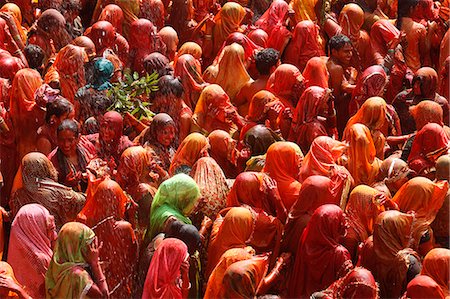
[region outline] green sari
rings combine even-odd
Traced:
[[[187,217],[192,213],[200,196],[200,191],[195,181],[189,176],[185,174],[178,174],[163,182],[156,193],[151,206],[150,222],[145,235],[144,244],[149,244],[154,237],[163,230],[164,223],[169,217],[173,216],[178,220],[186,224],[191,224],[191,220]]]
[[[94,240],[95,234],[91,229],[82,223],[74,222],[69,222],[64,225],[59,232],[53,256],[51,261],[45,278],[46,294],[46,298],[86,298],[86,294],[94,282],[86,269],[88,266],[84,256],[88,249],[88,245]]]

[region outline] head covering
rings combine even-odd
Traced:
[[[172,2],[172,9],[168,18],[167,23],[174,28],[179,35],[181,41],[185,42],[184,41],[192,39],[193,27],[198,24],[192,21],[194,14],[198,12],[202,8],[198,7],[202,5],[207,5],[207,3],[200,4],[196,2],[196,6],[194,10],[193,0],[179,0]]]
[[[448,155],[443,155],[436,160],[436,180],[445,180],[450,181],[450,156]]]
[[[221,291],[223,287],[223,278],[226,270],[234,263],[252,258],[254,252],[250,249],[251,247],[245,248],[233,248],[226,251],[221,257],[219,261],[208,279],[208,283],[205,292],[204,299],[211,299],[218,298]]]
[[[41,33],[49,39],[52,38],[55,47],[57,51],[58,51],[69,43],[71,39],[69,34],[66,30],[66,21],[64,17],[60,12],[55,9],[46,9],[40,16],[36,23],[37,27],[39,33]]]
[[[266,174],[265,173],[251,172],[243,172],[237,176],[227,198],[227,207],[234,207],[244,205],[248,205],[252,207],[261,209],[270,215],[277,217],[283,222],[286,220],[286,210],[281,200],[275,181]]]
[[[206,275],[208,276],[219,262],[221,255],[229,249],[234,248],[244,248],[247,242],[250,238],[254,229],[254,219],[252,214],[249,209],[241,207],[232,207],[226,214],[216,234],[212,234],[208,248],[208,253]]]
[[[111,216],[116,220],[123,220],[125,213],[125,204],[129,201],[122,189],[116,182],[110,179],[107,179],[99,184],[95,192],[88,194],[85,205],[78,215],[78,218],[91,227],[95,226],[101,221]]]
[[[154,197],[151,207],[150,221],[149,226],[147,229],[145,240],[148,244],[157,233],[161,232],[165,222],[169,217],[173,216],[178,220],[186,224],[191,224],[191,221],[188,217],[193,211],[196,204],[200,197],[200,191],[195,181],[187,175],[183,174],[178,174],[165,181],[160,185],[158,190]]]
[[[303,159],[303,154],[300,149],[295,143],[289,142],[277,142],[272,144],[267,151],[265,166],[263,171],[276,181],[278,186],[281,198],[287,209],[290,209],[298,197],[301,185],[298,181],[299,171],[300,166]]]
[[[260,47],[265,48],[267,47],[268,38],[269,38],[267,33],[263,30],[258,28],[258,29],[253,30],[247,34],[248,38],[256,45]]]
[[[140,0],[140,7],[139,18],[148,19],[159,29],[163,28],[165,20],[166,11],[165,10],[164,2],[160,0]],[[176,9],[173,4],[172,5],[172,9]],[[172,15],[172,10],[171,13]]]
[[[437,73],[433,68],[429,67],[423,67],[419,69],[415,73],[412,84],[419,80],[421,95],[422,99],[429,99],[434,100],[435,96],[438,86],[438,77]]]
[[[369,299],[379,299],[379,294],[378,285],[370,271],[361,267],[357,267],[352,270],[346,275],[335,282],[325,290],[322,293],[326,294],[326,299],[352,298]]]
[[[256,297],[256,292],[268,269],[269,258],[266,254],[265,256],[253,257],[250,259],[236,262],[229,266],[225,272],[223,278],[223,285],[221,295],[224,298],[252,298]]]
[[[319,16],[316,16],[315,7],[318,1],[314,0],[294,0],[290,2],[290,6],[294,11],[295,22],[298,23],[304,20],[306,20],[317,21]]]
[[[199,59],[202,57],[202,48],[197,43],[190,41],[182,44],[180,48],[178,49],[176,57],[179,57],[184,54],[189,54],[193,56],[194,58],[198,60]],[[176,59],[178,58],[175,58],[174,61],[174,66],[176,63]]]
[[[144,138],[145,143],[149,144],[163,146],[158,142],[157,137],[158,133],[162,131],[165,127],[172,126],[176,129],[176,125],[172,118],[168,114],[164,113],[158,113],[158,114],[154,116],[148,130],[146,132]]]
[[[244,51],[243,47],[236,43],[230,45],[225,47],[222,56],[219,60],[218,68],[219,70],[216,78],[215,83],[221,86],[231,99],[233,101],[236,96],[243,86],[251,79],[246,69],[244,64],[245,60]],[[234,72],[230,72],[231,69]]]
[[[303,74],[306,87],[315,86],[319,86],[323,88],[329,88],[329,74],[327,66],[328,57],[324,56],[319,57],[313,57],[307,61],[304,71],[303,69]]]
[[[109,89],[113,86],[111,84],[109,81],[113,75],[114,69],[112,62],[104,58],[99,58],[101,59],[96,60],[94,64],[94,83],[92,86],[95,90],[101,91]]]
[[[173,73],[173,69],[172,68],[169,64],[170,62],[167,57],[162,54],[158,52],[153,52],[145,57],[143,61],[143,65],[145,70],[148,74],[152,74],[153,72],[157,73],[159,77],[161,77],[165,75],[169,75]]]
[[[408,159],[408,163],[410,168],[419,173],[428,168],[434,166],[436,160],[440,155],[448,153],[450,142],[442,126],[435,123],[428,123],[418,132],[414,139]]]
[[[229,133],[225,131],[221,130],[213,130],[208,136],[208,141],[210,145],[209,152],[210,156],[218,163],[228,178],[230,175],[235,173],[236,169],[237,158],[236,153],[236,140],[232,139]]]
[[[292,38],[289,45],[288,45],[284,54],[284,62],[292,64],[298,67],[302,72],[305,67],[309,59],[313,57],[319,57],[325,54],[321,44],[319,42],[319,27],[310,20],[305,20],[298,23],[295,27]]]
[[[270,104],[276,102],[282,105],[276,96],[272,93],[266,90],[261,90],[254,94],[250,102],[249,107],[248,113],[246,117],[247,120],[252,122],[261,124],[268,118],[267,113],[270,107]]]
[[[419,132],[427,123],[435,123],[443,126],[443,110],[441,106],[437,103],[433,101],[429,100],[423,100],[416,105],[409,108],[410,113],[413,117],[416,125],[416,128]]]
[[[211,84],[203,89],[194,111],[193,120],[194,124],[201,130],[207,133],[214,131],[212,130],[220,129],[231,133],[237,130],[236,119],[238,116],[236,109],[231,103],[230,99],[226,92],[222,88],[222,87],[216,84]]]
[[[207,150],[209,145],[206,137],[198,133],[191,133],[183,140],[173,158],[169,171],[169,173],[174,174],[176,173],[178,167],[185,165],[192,168],[196,161],[207,154]]]
[[[103,116],[101,120],[101,125],[104,124],[112,125],[114,130],[114,133],[113,140],[118,142],[123,134],[123,119],[120,113],[119,113],[115,111],[107,111]],[[100,130],[100,138],[102,141],[102,130]]]
[[[351,174],[354,180],[356,185],[363,183],[369,185],[373,183],[378,173],[381,162],[376,156],[376,149],[369,129],[363,124],[357,123],[348,128],[347,139],[349,143],[347,168]]]
[[[85,36],[79,36],[72,41],[72,44],[84,48],[85,52],[90,60],[94,58],[96,55],[96,48],[94,43],[89,37]]]
[[[374,65],[367,68],[359,77],[355,88],[352,94],[352,100],[350,106],[351,114],[354,114],[368,98],[382,96],[385,87],[388,82],[387,75],[382,67],[378,65]]]
[[[143,298],[175,298],[179,299],[183,298],[181,291],[178,285],[175,284],[177,278],[180,277],[180,269],[181,265],[186,259],[188,255],[187,245],[180,240],[173,238],[166,238],[162,242],[156,250],[150,264],[145,281],[143,293]]]
[[[323,289],[328,286],[339,277],[342,276],[352,267],[349,252],[341,245],[339,245],[339,240],[345,232],[345,218],[343,212],[337,205],[325,204],[316,209],[300,239],[298,252],[295,257],[295,262],[291,278],[289,282],[289,297],[302,297]]]
[[[279,136],[275,134],[272,130],[262,125],[256,125],[250,129],[246,132],[243,140],[244,144],[249,147],[252,156],[264,155],[271,144],[283,140]]]
[[[450,292],[449,289],[449,280],[450,258],[450,250],[445,248],[435,248],[428,252],[423,261],[422,270],[421,274],[426,275],[430,277],[439,285],[446,296],[448,296]]]
[[[201,75],[201,66],[198,60],[189,54],[184,54],[179,56],[174,65],[174,76],[179,77],[183,85],[184,89],[185,99],[185,103],[190,107],[195,107],[201,92],[203,88],[204,81]]]
[[[350,128],[353,124],[357,123],[364,124],[371,132],[380,131],[386,135],[388,134],[389,120],[388,121],[387,105],[384,99],[380,97],[371,97],[364,102],[355,115],[348,120],[346,128]],[[345,130],[343,139],[348,140],[347,138],[348,130]]]
[[[92,278],[84,268],[87,266],[86,255],[89,245],[94,241],[95,235],[91,229],[82,223],[74,222],[68,222],[60,230],[51,261],[45,278],[46,296],[52,298],[64,298],[79,297],[83,296],[87,285],[92,283]]]
[[[433,222],[437,213],[441,207],[448,190],[448,184],[446,181],[442,181],[435,183],[424,177],[415,177],[403,185],[393,198],[394,201],[402,212],[414,211],[415,213],[416,221],[413,227],[413,236],[417,242],[419,241],[422,235],[429,229],[429,225]]]
[[[285,226],[285,237],[283,244],[284,249],[295,254],[298,250],[298,244],[304,230],[312,215],[316,209],[325,204],[331,204],[340,205],[340,194],[336,192],[334,184],[329,178],[317,175],[313,175],[304,180],[297,199],[291,208]]]
[[[23,43],[24,42],[25,43],[27,39],[27,35],[22,26],[22,15],[21,10],[18,5],[17,5],[13,3],[7,3],[1,7],[0,12],[5,12],[10,14],[13,18],[20,37]]]
[[[113,48],[115,40],[115,33],[114,26],[110,22],[106,21],[98,21],[92,25],[91,30],[89,36],[94,43],[96,48],[97,56],[102,55],[104,51],[108,48]]]
[[[244,34],[240,32],[232,32],[227,38],[224,43],[215,60],[214,59],[214,63],[218,63],[220,58],[223,54],[223,50],[224,50],[226,46],[233,45],[231,44],[236,43],[243,47],[244,51],[244,57],[245,57],[244,61],[248,62],[249,60],[253,60],[254,58],[255,52],[256,50],[260,50],[260,47],[259,47]]]
[[[54,219],[46,208],[38,204],[29,204],[22,207],[16,215],[12,224],[9,245],[8,263],[16,270],[16,276],[19,282],[26,288],[29,295],[37,298],[45,296],[45,291],[44,278],[52,256],[52,243],[54,240],[49,237],[49,232],[55,231]]]
[[[41,153],[33,152],[26,155],[22,158],[22,162],[18,174],[21,178],[18,183],[18,185],[13,186],[12,195],[14,191],[22,187],[30,191],[34,191],[38,188],[38,184],[40,180],[49,179],[55,181],[57,180],[57,172],[55,168],[51,162],[46,156]]]
[[[242,6],[235,2],[226,2],[214,18],[215,24],[213,31],[213,39],[216,51],[212,51],[215,53],[222,45],[222,43],[227,39],[228,35],[239,30],[240,25],[246,14],[245,10]]]
[[[281,64],[271,75],[267,83],[267,90],[278,96],[283,103],[288,107],[294,108],[295,103],[293,102],[291,98],[293,91],[294,86],[299,84],[303,84],[304,79],[298,68],[293,65],[289,64]]]
[[[21,69],[22,69],[22,64],[18,58],[11,56],[7,55],[1,58],[0,59],[0,77],[2,78],[9,79],[11,83],[12,82],[14,78],[16,73]]]
[[[372,25],[370,32],[370,45],[374,52],[375,59],[379,60],[384,59],[387,53],[388,49],[388,43],[399,36],[400,32],[396,27],[390,20],[386,19],[380,19]]]
[[[350,3],[344,6],[341,11],[339,15],[339,24],[343,30],[340,32],[350,38],[353,42],[357,42],[360,37],[360,32],[361,28],[364,23],[364,12],[358,4]]]
[[[136,20],[139,13],[140,7],[140,1],[136,0],[115,0],[114,3],[119,6],[122,10],[123,14],[123,34],[127,37],[129,36],[131,23]],[[92,23],[98,19],[102,9],[105,5],[111,1],[107,1],[101,0],[103,1],[97,1],[97,4],[95,8],[93,16]]]
[[[150,180],[150,164],[152,160],[149,152],[141,146],[133,146],[128,148],[122,153],[120,161],[117,170],[117,176],[116,178],[118,182],[127,192],[131,194],[133,198],[135,197],[133,193],[132,188],[141,183],[148,183]]]
[[[106,21],[112,24],[114,28],[116,33],[122,34],[122,26],[124,19],[123,11],[122,10],[118,5],[112,4],[108,4],[108,5],[104,7],[98,19],[98,21]]]
[[[443,299],[446,297],[442,289],[431,277],[424,275],[418,275],[408,283],[406,294],[405,294],[407,298],[416,299],[428,299],[426,298],[434,299],[436,298]]]
[[[26,69],[19,70],[14,77],[10,93],[11,94],[10,103],[10,113],[13,119],[13,121],[22,117],[28,112],[34,108],[35,104],[35,99],[34,94],[37,89],[42,85],[42,80],[40,74],[36,70],[25,68]]]
[[[210,157],[201,157],[194,165],[190,174],[197,184],[201,191],[202,196],[202,200],[196,210],[199,211],[211,219],[214,219],[220,211],[226,207],[226,201],[229,190],[224,172],[214,159]]]
[[[255,25],[266,32],[270,36],[272,31],[277,25],[281,25],[285,20],[288,13],[289,7],[287,2],[280,0],[276,0],[271,3],[269,8],[265,12],[255,23]]]
[[[166,26],[162,28],[158,31],[158,36],[160,36],[162,40],[165,44],[167,49],[168,55],[175,55],[177,51],[179,40],[177,32],[171,27],[170,26]],[[169,56],[169,60],[174,58]]]

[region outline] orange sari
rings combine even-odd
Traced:
[[[266,89],[271,92],[279,98],[285,106],[291,108],[291,110],[294,110],[298,100],[298,96],[301,95],[304,89],[304,79],[301,73],[297,67],[293,65],[289,64],[280,64],[277,68],[271,75],[267,82]]]
[[[404,184],[392,199],[398,206],[402,212],[414,211],[416,219],[413,226],[413,238],[418,242],[422,236],[429,228],[429,226],[435,218],[437,213],[441,207],[449,187],[447,181],[442,181],[435,183],[424,177],[416,177]]]
[[[445,248],[435,248],[428,252],[423,261],[421,274],[429,276],[439,285],[447,298],[450,294],[449,278],[450,264],[450,250]]]
[[[354,180],[356,185],[363,184],[371,185],[375,180],[380,168],[381,162],[376,156],[376,149],[369,129],[363,124],[357,123],[348,128],[347,139],[349,143],[347,168],[351,174]]]
[[[226,2],[214,18],[215,24],[213,28],[212,36],[213,40],[213,47],[212,58],[216,55],[222,45],[230,34],[237,31],[240,31],[240,25],[246,14],[245,10],[242,6],[235,2]]]
[[[209,147],[208,141],[206,137],[198,133],[191,133],[183,140],[175,154],[169,169],[169,174],[173,175],[176,174],[177,170],[180,166],[189,166],[191,169],[198,159],[202,157],[207,156],[207,151]]]
[[[285,207],[289,210],[298,198],[300,192],[301,184],[298,180],[299,178],[299,171],[300,165],[303,159],[303,154],[297,144],[290,142],[276,142],[270,146],[267,152],[265,165],[263,171],[276,181],[278,186],[280,195]]]
[[[303,74],[305,82],[305,87],[307,88],[311,86],[318,86],[324,88],[328,88],[329,84],[329,74],[327,66],[328,57],[324,56],[318,57],[311,57],[306,64]]]

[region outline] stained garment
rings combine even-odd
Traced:
[[[175,67],[177,63],[177,59],[182,55],[185,54],[189,54],[193,56],[196,60],[199,60],[202,56],[202,49],[200,45],[194,42],[190,41],[183,43],[179,48],[173,61]]]
[[[276,181],[281,198],[287,210],[289,210],[298,198],[301,186],[301,183],[298,181],[299,177],[299,171],[301,163],[303,159],[303,154],[300,149],[295,143],[289,142],[276,142],[270,146],[267,152],[265,165],[263,171]]]
[[[422,64],[423,57],[420,57],[426,53],[421,53],[420,47],[426,39],[427,31],[425,27],[421,24],[408,17],[403,17],[401,20],[401,30],[407,33],[406,37],[407,47],[403,50],[406,64],[410,69],[414,72],[421,68]]]
[[[450,57],[447,57],[444,61],[442,67],[441,65],[440,78],[440,82],[441,80],[440,86],[439,93],[448,100],[450,97],[450,86],[449,88],[450,82]]]
[[[320,16],[317,16],[315,10],[315,6],[317,5],[317,1],[315,0],[310,0],[306,1],[300,0],[292,0],[290,3],[290,7],[294,10],[295,14],[295,22],[298,23],[304,20],[310,20],[314,22],[318,20]]]
[[[222,255],[224,253],[228,250],[234,248],[246,248],[246,241],[248,241],[254,229],[254,219],[252,214],[249,209],[241,207],[235,207],[230,209],[223,218],[223,220],[213,226],[213,231],[211,235],[208,247],[208,252],[206,273],[206,277],[208,277],[219,262]]]
[[[429,276],[440,286],[445,296],[449,296],[449,279],[450,259],[450,250],[443,248],[435,248],[428,252],[423,261],[423,266],[421,274]]]
[[[192,126],[194,130],[206,133],[209,133],[215,130],[220,129],[232,134],[238,129],[238,125],[240,122],[239,116],[236,109],[232,104],[229,97],[222,87],[216,84],[211,84],[203,89],[196,106],[192,120]]]
[[[1,275],[11,279],[16,283],[18,283],[17,279],[15,277],[13,269],[7,262],[1,261],[0,262],[0,273]],[[15,298],[19,298],[18,294],[15,292],[6,290],[8,289],[3,289],[1,290],[0,291],[0,296],[3,298],[8,298],[6,299]]]
[[[183,171],[182,168],[187,167],[191,169],[198,159],[202,157],[207,156],[207,151],[209,146],[208,141],[206,137],[198,133],[191,133],[185,138],[178,148],[172,160],[172,163],[170,164],[169,173],[173,175]]]
[[[261,48],[257,45],[246,35],[240,32],[235,32],[228,35],[228,36],[217,54],[213,62],[213,66],[218,65],[219,61],[223,55],[223,52],[226,46],[233,45],[231,44],[236,43],[243,47],[244,51],[244,62],[248,63],[252,63],[255,57],[255,55]],[[251,66],[246,65],[246,67],[248,70]]]
[[[164,27],[166,12],[165,7],[163,1],[159,0],[144,0],[140,2],[140,7],[139,18],[148,19],[156,26],[158,30]],[[171,13],[178,8],[172,3],[172,9]]]
[[[179,299],[183,298],[181,289],[180,272],[181,264],[185,261],[188,256],[187,245],[180,240],[173,238],[167,238],[169,239],[164,239],[155,252],[150,265],[145,282],[143,294],[142,298],[170,298]]]
[[[270,215],[279,218],[282,223],[284,223],[287,215],[286,216],[287,211],[280,197],[276,182],[265,173],[251,172],[243,172],[237,176],[227,198],[227,207],[234,207],[244,205],[248,205],[252,207],[261,209]]]
[[[202,199],[196,209],[197,211],[213,220],[219,212],[227,206],[226,202],[229,191],[225,175],[220,167],[214,159],[210,157],[201,157],[194,165],[190,174],[197,184],[201,191]]]
[[[88,272],[88,266],[85,255],[88,249],[89,244],[93,242],[95,234],[91,229],[82,223],[74,222],[68,222],[60,229],[54,251],[45,279],[46,295],[47,298],[80,298],[86,295],[94,283],[93,279]]]
[[[306,89],[299,100],[294,112],[294,116],[292,121],[291,128],[288,139],[289,140],[298,144],[303,152],[308,152],[311,144],[316,137],[332,135],[332,131],[331,124],[322,117],[330,95],[330,91],[320,87],[313,86]],[[319,119],[320,116],[323,119]]]
[[[354,180],[356,185],[363,184],[371,185],[375,180],[380,168],[381,162],[376,156],[376,149],[369,129],[363,124],[357,123],[348,128],[348,136],[347,140],[349,143],[347,167]]]
[[[356,261],[358,256],[358,248],[359,244],[364,242],[373,232],[373,227],[377,217],[380,213],[384,211],[384,208],[381,203],[382,198],[382,193],[379,191],[366,185],[359,185],[352,190],[345,209],[346,217],[349,223],[349,229],[342,244],[348,249],[354,261]]]
[[[440,286],[430,277],[426,275],[418,275],[408,283],[407,290],[403,298],[419,299],[419,298],[423,299],[432,298],[444,299],[445,297],[444,293]]]
[[[214,130],[208,135],[209,149],[209,154],[219,165],[227,178],[234,178],[238,175],[238,171],[236,157],[236,141],[232,139],[229,133],[225,131],[221,130]]]
[[[284,53],[284,58],[283,62],[292,64],[298,67],[300,71],[304,70],[307,63],[311,58],[316,57],[324,56],[325,54],[322,46],[319,40],[319,27],[309,20],[305,20],[298,23],[295,27],[292,38]]]
[[[289,8],[288,2],[280,0],[272,2],[270,6],[260,18],[256,21],[255,25],[259,28],[263,30],[268,34],[267,47],[272,48],[278,51],[282,52],[291,34],[287,28],[285,27],[285,23]]]
[[[39,107],[35,100],[35,92],[42,84],[42,80],[40,74],[35,70],[27,68],[18,71],[15,76],[11,86],[10,97],[9,111],[14,129],[19,161],[28,153],[36,149],[37,130],[44,122],[45,111]]]
[[[422,173],[426,170],[435,165],[435,162],[439,156],[448,153],[450,141],[442,126],[435,123],[428,123],[415,136],[408,159],[408,164],[410,168],[418,173]]]
[[[179,77],[183,85],[184,91],[184,102],[192,109],[194,109],[197,103],[199,98],[202,91],[205,86],[205,82],[201,76],[201,66],[198,60],[189,54],[184,54],[177,57],[176,63],[174,65],[174,76]]]
[[[52,66],[46,74],[44,79],[47,84],[54,82],[58,82],[61,90],[61,94],[72,103],[74,103],[75,94],[78,90],[80,88],[86,85],[84,63],[88,61],[88,58],[84,48],[72,45],[67,45],[59,51]]]
[[[242,141],[247,147],[250,151],[252,157],[256,156],[265,155],[269,147],[274,143],[283,140],[272,130],[262,125],[255,125],[246,131]]]
[[[123,32],[125,37],[129,37],[129,35],[132,31],[131,27],[133,22],[138,19],[137,15],[139,14],[140,6],[138,0],[120,0],[108,1],[105,0],[101,1],[97,1],[93,15],[91,23],[96,22],[99,18],[99,16],[104,7],[108,4],[115,4],[119,6],[122,10],[124,19],[123,24]]]
[[[277,104],[282,106],[282,110],[284,110],[284,106],[278,99],[274,94],[266,90],[261,90],[254,94],[251,100],[249,105],[249,109],[245,120],[258,124],[264,124],[266,119],[269,119],[269,113],[270,109],[273,105]],[[274,125],[277,125],[276,121]],[[273,125],[271,122],[271,126]]]
[[[349,253],[343,246],[339,244],[339,240],[345,225],[345,220],[343,212],[338,206],[327,204],[321,206],[315,211],[307,225],[298,244],[298,248],[293,269],[289,283],[288,293],[289,297],[300,297],[309,296],[314,292],[322,290],[338,279],[346,274],[353,267]]]
[[[219,60],[218,65],[218,72],[216,77],[213,83],[220,85],[230,98],[231,102],[233,102],[236,96],[244,85],[246,85],[251,79],[244,65],[245,61],[244,51],[243,47],[238,44],[234,43],[230,45],[225,47],[222,56]],[[230,72],[231,69],[234,72]]]
[[[10,204],[12,214],[16,215],[20,208],[26,204],[37,203],[45,207],[55,219],[56,227],[59,228],[66,222],[73,221],[78,213],[85,204],[85,197],[80,193],[78,193],[67,187],[57,183],[57,171],[47,157],[40,153],[30,153],[23,158],[21,166],[14,182]]]
[[[354,182],[352,177],[348,170],[343,166],[337,164],[348,147],[346,144],[326,136],[319,136],[312,142],[311,146],[302,163],[300,170],[300,181],[305,181],[310,175],[321,175],[329,178],[334,182],[336,190],[342,197],[346,197],[347,194]]]
[[[413,233],[412,237],[416,240],[420,240],[423,234],[425,234],[429,228],[429,226],[433,221],[442,205],[448,190],[448,182],[442,181],[435,183],[424,177],[417,177],[410,180],[404,184],[392,199],[398,206],[401,212],[415,211],[415,221],[412,228]]]
[[[219,50],[223,43],[232,32],[240,31],[240,25],[246,14],[245,10],[242,6],[235,2],[226,2],[220,10],[216,15],[214,19],[215,23],[212,34],[213,46],[213,57],[217,54]]]
[[[145,238],[145,244],[149,244],[152,239],[159,233],[163,231],[166,220],[170,217],[173,217],[186,224],[191,224],[191,221],[188,217],[193,211],[201,195],[199,188],[194,180],[186,174],[177,174],[162,183],[154,197],[151,207],[150,221],[147,230]]]
[[[371,28],[370,33],[370,44],[374,57],[374,62],[380,62],[388,53],[388,44],[395,38],[399,36],[400,32],[390,20],[382,19],[374,23]]]
[[[9,245],[8,263],[16,270],[15,274],[19,283],[27,289],[27,293],[34,298],[45,298],[45,276],[51,259],[53,254],[52,247],[53,240],[49,235],[49,231],[56,230],[52,225],[52,216],[46,208],[38,204],[29,204],[22,207],[16,215],[12,224]]]
[[[286,221],[284,237],[282,245],[283,251],[291,252],[295,256],[299,249],[298,246],[299,241],[307,225],[316,209],[325,204],[331,204],[340,205],[341,197],[333,181],[323,176],[316,175],[312,175],[303,181],[298,198],[290,210]]]
[[[0,12],[5,12],[11,15],[16,26],[17,30],[18,30],[19,36],[23,43],[25,44],[25,43],[27,39],[27,32],[22,26],[22,15],[21,8],[17,5],[14,3],[7,3],[1,7]]]
[[[98,21],[107,21],[112,24],[114,28],[117,33],[122,34],[122,28],[124,20],[124,15],[122,10],[118,5],[114,4],[107,4],[103,9],[100,14],[98,18]]]
[[[301,73],[298,68],[293,65],[289,64],[280,64],[277,68],[271,75],[267,83],[266,89],[276,95],[285,106],[291,108],[293,111],[297,103],[296,103],[298,99],[294,93],[294,89],[298,89],[302,87],[304,83],[304,79]]]
[[[313,57],[307,61],[305,68],[303,71],[304,80],[306,88],[313,86],[318,86],[324,88],[329,88],[329,74],[327,66],[328,57],[324,56],[318,57]]]

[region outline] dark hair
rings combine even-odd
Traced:
[[[90,88],[82,87],[77,93],[75,97],[80,103],[80,119],[86,119],[92,116],[98,116],[102,115],[107,112],[107,109],[113,104],[112,99],[103,93]]]
[[[417,6],[420,2],[422,0],[400,0],[402,1],[398,1],[397,15],[397,19],[396,26],[400,31],[402,24],[402,18],[404,17],[408,17],[410,13],[410,9]]]
[[[266,75],[270,74],[270,72],[271,68],[277,64],[280,58],[280,53],[276,50],[271,48],[267,48],[260,51],[256,54],[255,61],[256,68],[260,75]]]
[[[67,119],[63,121],[60,124],[57,129],[57,133],[58,135],[61,131],[68,130],[72,131],[77,138],[79,135],[79,127],[78,123],[75,120]]]
[[[38,45],[28,44],[24,49],[24,55],[28,62],[29,68],[39,70],[42,66],[45,56],[44,52],[41,47],[37,46]]]
[[[331,55],[332,50],[339,50],[343,48],[346,44],[351,44],[351,41],[347,36],[340,34],[332,37],[328,42],[329,55]]]
[[[82,8],[81,1],[79,0],[66,0],[62,2],[61,7],[61,13],[64,13],[68,11],[80,11]]]
[[[177,238],[182,241],[187,245],[189,254],[192,254],[201,247],[201,240],[199,232],[195,226],[183,223],[177,220],[171,224],[169,230],[170,232],[166,234],[165,238]]]
[[[53,115],[57,117],[61,117],[62,115],[67,114],[73,111],[73,105],[66,99],[62,97],[59,97],[53,101],[46,104],[46,109],[45,122],[50,123],[51,118]]]
[[[164,95],[167,95],[172,94],[179,98],[183,95],[184,91],[183,85],[179,79],[171,75],[164,75],[159,79],[158,84],[159,92]]]

